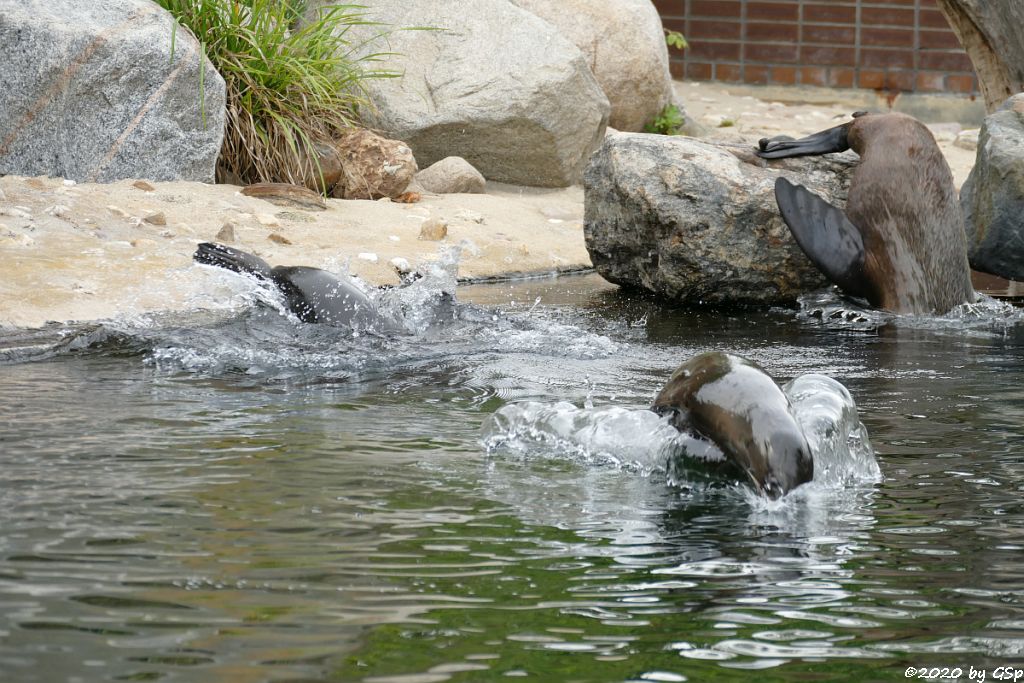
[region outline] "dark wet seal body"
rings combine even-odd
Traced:
[[[200,264],[216,266],[272,284],[278,288],[284,297],[288,310],[303,322],[327,324],[337,326],[356,326],[368,329],[388,329],[392,324],[378,312],[377,308],[364,292],[347,278],[337,276],[321,269],[302,266],[271,266],[257,256],[219,244],[200,243],[193,259]]]
[[[789,400],[773,380],[757,365],[739,356],[716,352],[698,355],[680,366],[654,400],[652,411],[671,416],[671,423],[679,430],[712,442],[722,451],[726,464],[734,466],[746,475],[757,490],[774,499],[813,478],[813,459],[805,435],[793,415]]]
[[[971,283],[963,221],[953,176],[929,129],[906,114],[856,114],[853,121],[801,139],[773,138],[760,140],[758,155],[767,159],[823,154],[853,149],[862,159],[853,173],[845,213],[806,189],[779,177],[774,188],[781,214],[803,250],[827,277],[850,295],[866,298],[871,305],[898,313],[943,314],[958,305],[975,299]]]

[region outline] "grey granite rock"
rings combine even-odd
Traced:
[[[71,0],[0,0],[0,174],[63,176],[78,181],[107,182],[125,178],[212,182],[223,135],[225,91],[223,80],[204,55],[195,37],[178,27],[171,16],[150,0],[106,0],[94,4]],[[202,95],[200,91],[200,70],[205,74]]]
[[[1024,280],[1024,92],[1010,98],[995,112],[986,117],[979,136],[976,162],[961,190],[961,205],[964,212],[970,264],[974,269],[1017,280]]]
[[[588,165],[585,175],[585,235],[587,247],[598,273],[613,283],[649,291],[679,303],[714,305],[771,305],[794,301],[800,294],[829,285],[793,240],[778,211],[774,196],[774,181],[779,174],[801,184],[840,207],[845,205],[850,173],[858,158],[852,153],[766,162],[753,155],[753,146],[713,143],[683,137],[619,133],[610,135]]]
[[[403,75],[399,78],[370,80],[365,84],[374,106],[365,112],[365,122],[388,136],[408,142],[421,168],[449,156],[462,156],[488,179],[533,186],[566,186],[578,180],[585,163],[602,138],[609,113],[609,103],[579,50],[548,23],[505,0],[416,0],[374,0],[366,18],[390,28],[387,44],[371,40],[383,30],[380,25],[355,26],[345,35],[366,52],[388,52],[375,67],[395,70]],[[306,16],[316,12],[325,2],[313,3]],[[430,27],[426,30],[401,30],[410,27]]]

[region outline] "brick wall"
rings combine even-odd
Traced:
[[[667,28],[683,33],[691,46],[684,53],[672,48],[672,72],[677,77],[699,80],[788,85],[799,84],[845,88],[857,87],[895,93],[904,92],[976,94],[978,87],[971,63],[933,0],[653,0]]]

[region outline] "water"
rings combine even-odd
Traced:
[[[940,319],[897,319],[855,309],[831,297],[808,298],[802,310],[710,312],[676,310],[601,287],[593,277],[460,288],[456,304],[429,287],[387,295],[409,323],[410,335],[386,338],[297,324],[271,307],[244,304],[179,318],[138,319],[85,328],[0,333],[0,586],[0,680],[16,683],[101,680],[463,682],[524,678],[537,681],[902,680],[907,666],[989,669],[1024,664],[1024,324],[1018,311],[989,304]],[[675,367],[695,353],[715,349],[747,355],[782,382],[807,373],[829,374],[850,389],[876,457],[844,439],[817,446],[855,451],[836,459],[826,479],[771,503],[734,484],[670,486],[657,462],[666,433],[642,411]],[[523,417],[530,409],[573,420],[575,432],[532,422],[534,438],[503,431],[494,414]],[[815,415],[845,408],[813,384],[788,388]]]

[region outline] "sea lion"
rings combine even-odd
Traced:
[[[711,449],[704,455],[710,463],[736,467],[747,476],[756,489],[771,498],[777,498],[813,478],[814,469],[811,451],[804,433],[795,418],[788,398],[765,371],[752,362],[739,356],[718,352],[711,352],[698,355],[681,365],[673,374],[654,400],[651,410],[663,415],[670,415],[672,425],[680,431],[712,442],[722,452],[717,463],[709,454],[718,452]]]
[[[200,243],[193,257],[197,263],[219,267],[272,284],[282,293],[289,311],[303,322],[370,329],[385,329],[393,325],[378,310],[372,300],[347,277],[339,276],[317,268],[301,266],[271,266],[259,257],[221,244]]]
[[[826,276],[848,294],[866,299],[871,305],[897,313],[942,314],[960,304],[974,301],[962,215],[951,171],[928,128],[914,118],[900,113],[876,114],[857,112],[851,122],[796,140],[782,136],[760,140],[757,154],[766,160],[853,150],[862,158],[852,176],[845,213],[806,189],[779,176],[774,192],[781,214],[800,247]]]

